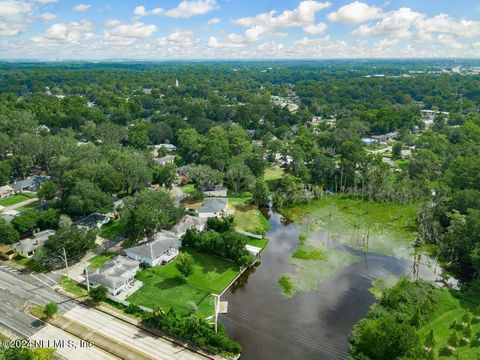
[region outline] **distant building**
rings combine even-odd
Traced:
[[[386,134],[377,135],[373,135],[370,137],[373,141],[378,143],[383,142],[389,141],[393,140],[398,137],[399,133],[395,131],[395,132],[386,133]]]
[[[130,258],[140,262],[144,265],[151,267],[167,263],[174,259],[178,255],[181,244],[180,237],[172,232],[166,231],[160,231],[152,236],[152,238],[145,242],[125,250],[126,255]]]
[[[228,189],[222,184],[218,184],[216,185],[208,185],[205,190],[204,194],[209,197],[227,197],[227,193]]]
[[[14,218],[20,215],[20,212],[16,210],[10,210],[8,211],[3,211],[3,212],[0,216],[0,218],[4,221],[9,224]]]
[[[77,226],[77,227],[86,229],[88,231],[96,228],[100,228],[104,225],[108,223],[111,219],[107,216],[102,214],[97,213],[93,213],[73,223]]]
[[[140,268],[140,262],[127,257],[121,256],[119,255],[109,262],[102,268],[88,273],[89,284],[94,287],[102,285],[107,288],[109,295],[113,296],[117,296],[122,292],[131,287],[135,281],[135,276]]]
[[[174,163],[175,158],[176,157],[172,155],[168,155],[160,158],[156,158],[155,160],[158,164],[163,166],[164,165],[168,163]]]
[[[176,225],[174,225],[170,231],[176,235],[180,237],[184,235],[188,229],[195,229],[200,232],[204,231],[206,227],[207,222],[207,218],[202,218],[189,215],[185,215]]]
[[[204,203],[198,210],[198,216],[201,218],[222,217],[228,215],[227,205],[228,203],[228,198],[208,198]]]
[[[14,194],[15,193],[15,189],[12,187],[8,185],[5,185],[0,187],[0,199],[3,198],[5,198],[9,196]]]
[[[158,144],[153,146],[153,156],[155,157],[159,156],[158,155],[159,150],[164,149],[169,153],[171,153],[175,152],[177,148],[176,147],[175,145],[167,143],[163,144]]]
[[[35,252],[39,247],[43,246],[48,238],[55,234],[55,230],[44,230],[33,235],[33,237],[21,240],[13,245],[13,249],[20,255],[26,258],[29,258],[33,256]]]

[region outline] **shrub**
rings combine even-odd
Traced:
[[[106,287],[102,285],[95,287],[90,290],[90,296],[95,302],[99,302],[104,301],[107,299],[107,295],[108,291]]]
[[[44,307],[43,311],[44,315],[48,318],[50,318],[55,315],[58,311],[58,306],[56,303],[52,302],[50,302]]]

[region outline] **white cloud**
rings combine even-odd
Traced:
[[[25,31],[32,18],[32,12],[33,8],[31,4],[23,1],[8,0],[0,1],[0,36],[15,36]]]
[[[217,38],[213,36],[209,37],[207,44],[206,45],[206,46],[212,48],[239,48],[244,47],[244,44],[231,43],[223,42],[219,42]]]
[[[42,35],[34,37],[31,40],[34,45],[43,46],[53,46],[67,44],[73,45],[74,44],[79,44],[92,39],[95,37],[93,30],[93,25],[88,21],[82,21],[80,22],[72,22],[67,24],[63,23],[58,23],[54,24]]]
[[[111,19],[113,20],[110,20],[105,24],[110,27],[116,26],[121,24],[121,22],[117,19]]]
[[[252,42],[256,41],[260,39],[266,34],[270,31],[269,30],[263,26],[259,25],[256,25],[251,28],[247,29],[243,35],[233,34],[228,35],[228,39],[230,42],[237,43],[243,43]]]
[[[122,43],[120,42],[130,43],[136,40],[141,38],[145,38],[151,36],[157,29],[156,25],[151,25],[145,24],[141,22],[135,22],[131,24],[123,24],[115,22],[115,25],[107,30],[104,31],[104,39],[108,42]]]
[[[327,29],[327,25],[323,23],[318,23],[320,24],[313,24],[303,27],[303,31],[308,34],[311,35],[317,35],[322,33]]]
[[[393,46],[399,44],[399,39],[393,39],[385,38],[374,44],[374,46],[382,48],[387,47]]]
[[[189,18],[194,16],[201,15],[208,13],[214,10],[218,7],[216,1],[217,0],[200,0],[192,1],[184,0],[176,7],[165,12],[166,16],[174,18]]]
[[[148,11],[147,13],[145,6],[141,5],[143,6],[139,6],[135,7],[134,11],[134,15],[136,15],[138,17],[146,16],[148,15]]]
[[[91,5],[89,4],[85,4],[81,3],[77,5],[72,9],[77,12],[84,12],[91,8]]]
[[[48,13],[44,13],[39,16],[42,20],[46,21],[50,21],[55,19],[58,17],[54,14],[50,13],[46,12]]]
[[[385,15],[382,20],[373,25],[362,25],[352,32],[353,35],[364,36],[386,36],[404,38],[408,38],[412,36],[411,26],[424,17],[425,16],[408,8],[401,8]]]
[[[157,8],[159,7],[155,8],[150,12],[154,15],[159,15],[163,13],[164,11],[164,9],[162,8]]]
[[[271,11],[267,13],[263,13],[259,14],[254,17],[250,17],[240,18],[233,21],[237,25],[243,26],[248,28],[243,35],[235,34],[230,34],[228,37],[229,41],[237,43],[244,43],[257,41],[268,35],[272,34],[272,30],[280,28],[297,27],[302,27],[305,32],[309,34],[318,34],[322,32],[326,29],[326,25],[322,23],[315,25],[315,17],[317,12],[331,6],[331,2],[322,2],[307,0],[299,3],[298,7],[292,10],[286,10],[277,15],[276,11]]]
[[[57,0],[32,0],[35,2],[44,4],[55,3],[59,1]]]
[[[462,20],[458,22],[452,19],[449,15],[445,14],[441,14],[428,19],[424,19],[417,24],[416,24],[419,31],[423,32],[432,33],[442,33],[460,37],[477,37],[480,33],[480,22],[476,21],[472,21]]]
[[[234,20],[235,24],[250,28],[257,25],[263,26],[269,28],[294,27],[303,27],[309,25],[314,24],[316,12],[327,8],[331,6],[331,2],[322,2],[307,0],[299,3],[298,7],[292,10],[286,10],[277,16],[276,15],[277,12],[273,10],[267,13],[263,13],[253,17],[247,17]]]
[[[210,25],[212,25],[217,24],[221,22],[221,19],[219,18],[213,18],[209,20],[207,24]]]
[[[194,33],[191,31],[176,31],[165,37],[159,38],[157,42],[157,46],[163,46],[184,47],[191,47],[198,43],[198,39],[194,38]]]
[[[340,8],[335,12],[333,12],[328,15],[328,19],[332,21],[336,21],[344,23],[350,23],[350,24],[363,22],[369,20],[375,19],[380,17],[382,13],[381,9],[375,6],[371,6],[365,3],[359,1],[355,1],[351,3]]]

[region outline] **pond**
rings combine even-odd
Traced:
[[[375,300],[368,289],[372,287],[371,280],[411,274],[412,265],[411,261],[372,253],[367,254],[329,241],[329,246],[333,246],[343,251],[358,255],[360,260],[337,271],[330,277],[319,284],[317,291],[308,293],[296,293],[291,299],[283,295],[278,280],[281,274],[295,272],[290,256],[296,249],[300,228],[295,223],[290,223],[280,214],[270,211],[269,216],[270,230],[266,235],[271,241],[262,256],[262,263],[257,267],[246,271],[230,289],[222,296],[222,301],[228,301],[228,313],[220,316],[220,320],[225,326],[229,336],[240,342],[243,348],[242,359],[346,359],[348,355],[348,336],[354,324],[365,315]],[[422,266],[419,273],[424,279],[435,279],[432,271]],[[324,237],[325,231],[319,230],[311,236]]]

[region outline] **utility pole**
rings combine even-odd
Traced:
[[[86,277],[87,291],[90,292],[89,276],[88,273],[88,262],[85,262],[85,269]]]
[[[66,269],[66,271],[67,279],[70,280],[69,273],[68,262],[66,254],[66,251],[64,247],[63,249],[63,253],[64,257],[63,259],[65,263]]]
[[[213,298],[214,296],[215,308],[215,333],[217,333],[218,329],[218,319],[219,305],[220,295],[214,294],[212,293]]]

